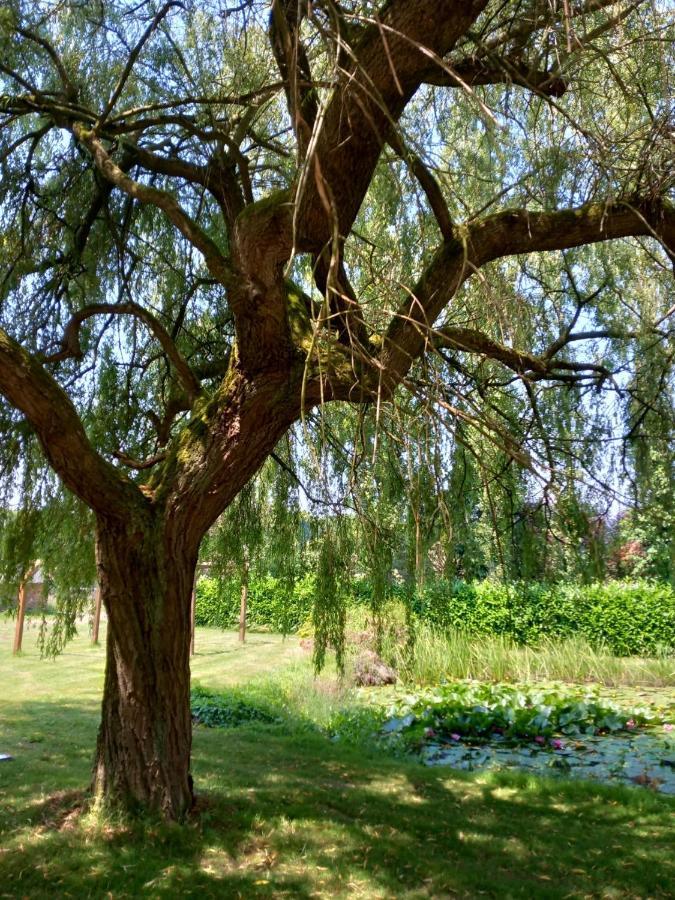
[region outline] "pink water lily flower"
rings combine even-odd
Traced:
[[[663,726],[664,731],[669,732],[671,732],[675,730],[675,725],[671,723],[665,723]]]
[[[556,738],[551,740],[551,745],[554,750],[559,750],[564,749],[565,745],[564,741]]]
[[[628,729],[634,729],[637,727],[637,723],[631,718],[626,723],[625,727]]]
[[[456,742],[461,740],[461,735],[457,733],[452,733],[450,736],[451,740],[456,741]]]
[[[541,745],[545,744],[545,739],[543,736],[539,735],[534,738],[535,742]]]

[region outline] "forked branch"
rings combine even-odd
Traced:
[[[98,169],[105,178],[128,195],[141,202],[161,209],[178,230],[188,241],[202,253],[210,273],[224,286],[232,284],[233,274],[227,259],[223,255],[215,243],[185,211],[170,193],[141,183],[128,176],[112,159],[101,141],[94,132],[80,123],[73,123],[72,128],[73,134],[90,152]]]
[[[664,199],[659,201],[645,201],[604,203],[594,202],[578,208],[546,212],[521,210],[507,210],[455,229],[455,237],[441,246],[417,285],[395,315],[385,336],[381,365],[387,381],[393,386],[404,377],[414,360],[433,344],[434,324],[441,312],[451,301],[462,284],[488,262],[511,255],[564,249],[630,236],[649,236],[660,240],[669,254],[675,253],[675,207]]]

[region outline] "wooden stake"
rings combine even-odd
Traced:
[[[26,585],[36,570],[35,566],[31,566],[26,572],[20,583],[18,593],[18,609],[13,648],[13,653],[16,654],[21,651],[24,627],[26,607]]]
[[[99,631],[101,612],[102,598],[100,585],[97,585],[95,592],[95,608],[92,629],[92,643],[97,646],[99,642]]]
[[[247,606],[249,571],[248,554],[245,550],[242,570],[241,599],[239,625],[239,641],[245,643],[246,631]]]
[[[26,600],[25,581],[22,581],[19,587],[18,598],[18,611],[16,623],[13,649],[13,653],[16,654],[21,651],[26,607]]]

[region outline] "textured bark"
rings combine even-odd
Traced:
[[[201,538],[219,514],[259,468],[300,410],[299,381],[267,376],[253,383],[234,374],[215,401],[195,409],[192,421],[166,463],[170,476],[168,492],[161,481],[154,489],[147,485],[145,496],[127,505],[124,515],[107,516],[100,513],[97,519],[97,567],[103,602],[108,614],[107,657],[101,722],[94,771],[94,792],[107,803],[124,807],[150,809],[169,819],[182,819],[192,804],[192,780],[190,774],[191,720],[189,701],[193,593],[197,555]]]
[[[191,729],[189,652],[191,591],[196,563],[196,549],[189,549],[154,516],[130,515],[126,528],[98,519],[99,579],[108,617],[106,666],[102,712],[94,769],[93,790],[106,804],[151,810],[169,819],[182,819],[192,806],[192,780],[190,774]]]
[[[343,237],[348,234],[367,191],[383,147],[409,101],[428,73],[430,57],[443,58],[473,23],[487,4],[487,0],[440,2],[436,0],[392,0],[382,6],[377,22],[373,19],[353,49],[354,57],[328,107],[316,144],[313,176],[298,195],[297,232],[297,249],[320,253],[332,236],[336,219],[339,233]]]

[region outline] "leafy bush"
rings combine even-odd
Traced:
[[[618,656],[665,656],[675,653],[675,593],[670,585],[644,580],[628,582],[610,581],[585,585],[524,582],[505,584],[486,580],[468,582],[438,579],[429,583],[422,592],[405,598],[402,588],[392,588],[389,599],[398,602],[399,612],[405,602],[413,620],[444,631],[455,630],[471,635],[501,636],[521,645],[537,645],[547,638],[583,638],[594,648],[602,648]],[[248,622],[255,627],[266,627],[279,632],[297,632],[310,616],[316,587],[315,576],[308,573],[298,580],[290,593],[282,580],[269,576],[252,577],[249,585]],[[206,578],[199,581],[197,587],[196,624],[232,628],[239,618],[240,588],[239,580]],[[364,579],[351,583],[348,602],[354,612],[367,610],[372,591],[368,581]]]
[[[310,614],[313,602],[315,578],[312,574],[307,574],[296,582],[290,595],[285,581],[269,575],[251,577],[249,585],[247,607],[247,619],[249,626],[269,628],[275,632],[290,633],[295,632]],[[239,619],[241,592],[241,584],[237,578],[225,579],[203,578],[197,583],[196,594],[195,619],[197,625],[220,627],[224,629],[235,627]]]
[[[233,727],[254,722],[278,724],[281,720],[270,711],[258,705],[254,705],[233,692],[219,693],[217,694],[196,686],[191,692],[191,705],[192,717],[195,722],[210,727]]]
[[[675,651],[675,594],[670,586],[649,581],[596,583],[587,585],[526,583],[501,584],[488,581],[463,582],[437,580],[412,600],[412,607],[415,618],[443,629],[454,628],[473,634],[505,635],[520,644],[537,644],[544,637],[583,636],[593,647],[603,646],[616,655],[664,655]]]

